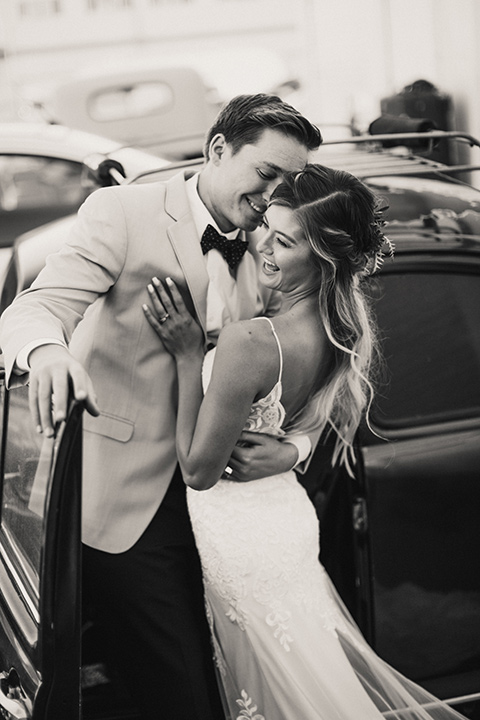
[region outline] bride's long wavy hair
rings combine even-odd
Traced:
[[[381,230],[383,223],[378,199],[362,181],[346,172],[310,163],[302,172],[287,174],[272,196],[270,203],[285,206],[293,210],[312,251],[312,260],[320,274],[319,311],[331,348],[332,358],[329,373],[322,387],[316,392],[308,406],[308,410],[293,418],[289,428],[304,432],[314,428],[335,430],[336,438],[332,464],[338,461],[345,465],[350,475],[355,458],[353,444],[355,434],[364,414],[367,418],[373,395],[372,375],[379,359],[376,328],[365,292],[364,281],[376,263],[385,238]]]

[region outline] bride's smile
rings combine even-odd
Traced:
[[[264,270],[267,274],[271,272],[275,273],[279,271],[279,270],[278,266],[277,266],[264,257],[263,258],[264,264],[263,268]]]

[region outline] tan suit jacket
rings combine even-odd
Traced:
[[[12,371],[17,354],[26,344],[38,338],[55,338],[69,345],[72,353],[83,363],[93,382],[101,412],[100,417],[84,416],[83,540],[89,545],[113,553],[125,551],[136,542],[154,515],[165,493],[177,463],[175,449],[175,425],[177,394],[175,363],[143,316],[142,303],[148,302],[146,286],[154,275],[162,279],[169,276],[178,284],[188,304],[205,331],[206,296],[209,279],[185,190],[185,179],[182,173],[165,182],[100,189],[92,194],[80,209],[72,235],[61,251],[49,257],[46,266],[30,289],[21,294],[3,316],[0,323],[0,344],[4,354],[7,380],[11,385],[17,380]],[[248,248],[249,261],[239,264],[237,279],[242,300],[241,317],[247,318],[273,310],[276,302],[269,291],[259,286],[256,271],[259,258],[253,246]]]

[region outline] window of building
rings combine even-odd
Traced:
[[[89,100],[88,107],[90,116],[96,121],[103,122],[145,117],[149,115],[162,113],[172,109],[174,101],[174,94],[170,85],[160,81],[147,81],[129,84],[122,87],[108,88],[97,93]]]
[[[87,0],[87,6],[88,10],[94,11],[101,10],[113,10],[129,8],[134,5],[134,0]]]
[[[198,1],[199,0],[150,0],[150,5],[161,6],[174,5],[174,4],[178,5],[182,5],[191,4]]]
[[[54,15],[62,12],[62,0],[21,0],[18,4],[18,11],[21,17],[27,18],[32,17],[38,17]]]

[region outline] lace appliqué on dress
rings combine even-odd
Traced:
[[[290,645],[293,641],[293,638],[287,632],[292,615],[290,611],[289,611],[280,608],[270,613],[266,616],[266,622],[268,626],[274,628],[274,637],[279,640],[280,644],[286,652],[290,652]]]
[[[242,709],[236,720],[265,720],[265,716],[256,712],[258,708],[256,705],[252,705],[252,699],[248,695],[245,690],[242,690],[241,693],[242,698],[235,701]]]
[[[285,418],[285,411],[280,401],[282,393],[282,385],[280,380],[272,389],[266,397],[261,399],[252,406],[249,417],[244,428],[246,431],[257,432],[280,436],[285,434],[281,427]]]

